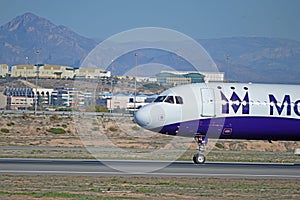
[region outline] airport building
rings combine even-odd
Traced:
[[[30,106],[34,105],[34,93],[32,89],[30,88],[6,88],[3,93],[7,98],[6,97],[6,101],[7,109],[20,109],[28,107],[32,107]]]
[[[94,104],[99,104],[105,107],[110,110],[122,109],[132,111],[141,107],[153,101],[158,95],[151,95],[139,94],[135,96],[132,94],[124,94],[120,93],[116,94],[112,94],[108,93],[96,96],[93,92],[85,92],[79,91],[75,88],[59,88],[53,89],[41,88],[37,88],[37,93],[35,88],[6,88],[3,93],[2,99],[3,103],[0,105],[6,105],[5,108],[18,110],[19,109],[23,109],[35,106],[35,101],[37,98],[37,105],[45,109],[66,108],[73,108],[77,109]],[[95,98],[97,100],[95,103]]]
[[[0,109],[2,110],[7,108],[7,97],[2,93],[0,93]]]
[[[0,77],[6,77],[7,76],[9,72],[9,68],[7,64],[0,64]]]
[[[120,109],[132,111],[141,107],[153,101],[158,95],[153,95],[139,94],[135,96],[133,95],[135,94],[124,94],[121,93],[117,94],[113,94],[115,95],[108,94],[106,100],[106,105],[103,106],[105,106],[110,110]]]
[[[224,72],[200,72],[203,76],[204,74],[204,80],[206,83],[209,82],[224,82],[225,78],[224,80]]]
[[[34,105],[34,98],[32,97],[16,96],[8,96],[7,99],[7,108],[10,109],[15,110],[22,109],[30,107]]]
[[[47,108],[51,107],[76,108],[89,105],[93,103],[94,96],[93,96],[92,92],[83,92],[79,91],[75,88],[59,88],[55,89],[41,88],[37,88],[37,93],[35,88],[6,88],[3,93],[8,109],[22,109],[26,107],[33,107],[35,104],[35,99],[37,99],[37,105],[41,107]]]
[[[204,75],[203,75],[198,72],[186,72],[168,71],[161,71],[160,73],[156,75],[158,83],[163,86],[175,86],[193,83],[199,83],[204,82]]]
[[[75,74],[74,75],[74,70],[73,68],[68,66],[48,65],[44,65],[40,64],[42,65],[16,65],[11,67],[11,77],[24,77],[33,78],[37,76],[37,73],[39,78],[73,78]]]
[[[44,66],[40,66],[38,72],[39,70],[39,78],[51,78],[62,79],[74,78],[75,72],[74,74],[74,70],[72,67],[66,66],[48,65],[42,65]]]
[[[11,67],[11,77],[28,77],[28,78],[32,77],[36,77],[37,67],[32,65],[16,65]]]
[[[3,93],[7,98],[7,105],[8,109],[20,109],[33,106],[35,104],[35,100],[37,97],[37,104],[45,106],[50,105],[51,101],[51,97],[53,90],[54,89],[39,88],[35,89],[31,88],[6,88]]]
[[[11,77],[24,77],[33,78],[37,76],[40,78],[66,79],[71,79],[75,77],[77,78],[88,79],[96,79],[105,77],[109,77],[111,76],[111,72],[100,69],[92,68],[83,68],[75,69],[72,67],[68,66],[50,65],[39,64],[37,65],[16,65],[11,67]],[[0,65],[0,75],[4,76],[9,73],[8,66],[6,65]]]
[[[160,73],[156,75],[158,83],[163,86],[174,86],[188,84],[194,83],[209,82],[223,82],[224,80],[224,73],[222,72],[206,72],[186,71],[161,71]]]
[[[73,108],[77,108],[79,103],[79,92],[74,88],[57,88],[52,92],[51,99],[51,105],[56,106],[69,107]]]
[[[102,69],[90,68],[80,68],[75,70],[76,78],[91,79],[97,79],[106,77],[110,77],[111,76],[111,72],[110,71],[106,71]]]

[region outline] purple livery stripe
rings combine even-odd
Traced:
[[[298,119],[278,117],[260,117],[240,116],[238,117],[214,118],[205,119],[201,119],[172,124],[168,125],[158,128],[152,129],[152,131],[159,132],[164,134],[190,137],[199,134],[206,135],[210,138],[231,139],[263,140],[285,140],[300,141],[300,120]]]

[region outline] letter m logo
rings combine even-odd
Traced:
[[[242,114],[249,114],[250,110],[249,103],[249,98],[248,93],[247,91],[242,101],[241,98],[235,93],[237,92],[233,92],[229,100],[226,96],[221,92],[220,91],[222,100],[224,102],[222,105],[222,113],[225,114],[229,114],[230,104],[235,114],[236,113],[237,113],[241,106],[242,108]]]

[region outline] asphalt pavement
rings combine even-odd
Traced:
[[[199,177],[232,178],[282,178],[286,179],[293,178],[300,179],[300,164],[286,164],[264,163],[243,163],[221,162],[208,162],[202,165],[197,165],[192,162],[187,162],[177,161],[173,162],[163,161],[122,160],[83,160],[61,159],[30,159],[8,158],[0,159],[0,174],[23,174],[38,175],[42,174],[53,175],[77,175],[100,176],[152,176]]]

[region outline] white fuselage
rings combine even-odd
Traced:
[[[166,134],[186,136],[193,136],[197,134],[205,135],[209,137],[235,139],[256,139],[279,140],[300,140],[300,85],[262,84],[228,83],[200,83],[180,86],[169,89],[164,92],[152,103],[141,108],[135,115],[136,122],[141,126],[147,129]]]

